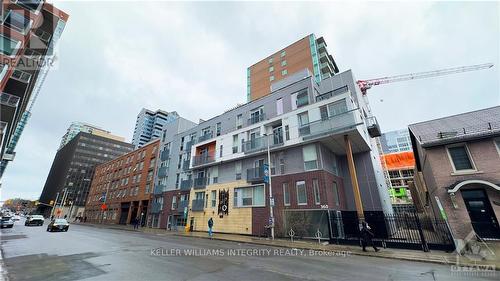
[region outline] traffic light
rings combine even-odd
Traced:
[[[40,205],[39,204],[39,201],[35,201],[34,204],[36,206]]]
[[[49,205],[53,205],[54,204],[54,200],[51,200],[49,204]]]

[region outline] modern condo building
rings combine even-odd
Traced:
[[[139,114],[138,114],[134,131],[132,143],[134,144],[137,149],[141,147],[152,140],[159,138],[161,135],[165,125],[179,117],[178,116],[177,112],[168,112],[161,110],[157,110],[156,112],[143,108]]]
[[[378,124],[369,111],[366,98],[362,96],[350,70],[327,78],[317,83],[316,76],[305,68],[274,85],[272,93],[195,125],[192,121],[186,130],[166,130],[161,142],[160,161],[151,210],[152,226],[170,229],[187,225],[193,230],[206,231],[208,218],[213,217],[218,232],[258,235],[263,233],[269,223],[270,206],[273,205],[276,232],[283,234],[293,212],[300,210],[314,212],[324,210],[356,212],[354,185],[358,185],[362,207],[366,212],[392,213],[392,209],[380,162],[378,149],[374,137],[381,135]],[[272,186],[272,200],[265,173],[267,164],[270,168]],[[268,147],[270,152],[270,162],[267,155]]]
[[[326,43],[323,37],[316,38],[314,34],[310,34],[296,42],[272,54],[247,68],[247,101],[251,101],[262,97],[271,93],[271,85],[276,82],[304,69],[308,69],[313,75],[315,82],[319,83],[322,80],[330,77],[339,72],[338,68],[332,55],[328,52]]]
[[[0,3],[0,95],[1,102],[0,135],[0,179],[8,163],[15,158],[15,147],[30,116],[30,111],[43,84],[45,77],[53,62],[55,47],[63,31],[68,18],[67,14],[42,0],[11,0]]]

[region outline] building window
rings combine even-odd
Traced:
[[[320,195],[319,184],[318,179],[313,179],[313,188],[315,203],[317,205],[319,205],[321,201],[320,199]]]
[[[214,208],[216,207],[216,200],[217,192],[218,191],[215,190],[211,191],[211,207]]]
[[[0,35],[0,52],[5,55],[10,56],[17,52],[19,41],[12,39],[3,35]]]
[[[234,194],[235,200],[235,207],[265,207],[265,193],[263,184],[258,186],[247,187],[241,188],[234,188],[235,196]]]
[[[285,69],[281,71],[281,75],[284,76],[288,74],[287,70]]]
[[[23,15],[17,12],[10,10],[12,11],[9,11],[7,16],[5,17],[4,24],[5,25],[22,33],[25,34],[26,30],[29,28],[30,24],[30,20]]]
[[[269,58],[268,62],[270,63],[268,64],[272,64],[273,62],[273,58]]]
[[[221,122],[217,122],[219,123],[216,123],[216,136],[220,136],[221,134]]]
[[[498,140],[495,140],[496,147],[499,154],[500,156],[500,139],[496,139]]]
[[[340,205],[340,200],[339,202],[340,198],[339,193],[338,186],[336,182],[333,182],[333,193],[335,205],[338,206]]]
[[[297,93],[296,102],[297,108],[304,106],[309,104],[309,99],[307,89],[304,89]]]
[[[238,135],[233,135],[233,142],[232,149],[232,153],[238,153],[238,146],[239,142]]]
[[[242,114],[238,114],[237,116],[236,125],[237,129],[238,129],[242,128],[243,122],[243,118]]]
[[[317,158],[316,147],[313,143],[309,145],[303,146],[304,167],[306,171],[311,170],[317,169],[318,167],[317,162]]]
[[[220,145],[220,151],[219,149],[220,153],[219,157],[221,157],[222,159],[223,155],[223,145]]]
[[[235,163],[235,170],[236,180],[241,180],[242,167],[242,163],[243,162],[239,161]]]
[[[289,125],[285,125],[285,138],[288,142],[290,140],[290,136]]]
[[[274,66],[270,66],[269,69],[269,71],[270,73],[274,71]]]
[[[171,209],[174,210],[177,208],[177,197],[175,196],[173,196],[172,199]]]
[[[285,57],[286,55],[286,51],[284,51],[286,50],[282,51],[280,57]]]
[[[281,66],[286,66],[287,65],[287,61],[285,60],[284,60],[281,62]]]
[[[300,205],[307,205],[307,197],[305,181],[300,181],[296,182],[297,201],[297,204]]]
[[[275,77],[272,75],[269,77],[269,81],[274,81]]]
[[[276,103],[277,115],[279,115],[283,114],[283,100],[284,99],[280,98],[276,100]]]
[[[290,205],[290,194],[289,187],[288,183],[283,183],[283,194],[284,198],[283,198],[285,207]]]
[[[447,148],[448,150],[449,155],[451,159],[452,165],[455,171],[471,170],[475,170],[474,166],[471,159],[469,152],[466,145],[460,145],[456,146],[451,146]]]
[[[329,114],[330,117],[344,113],[348,111],[347,105],[345,99],[341,99],[343,100],[340,100],[330,104],[327,105]]]

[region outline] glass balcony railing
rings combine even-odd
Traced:
[[[187,208],[189,204],[189,201],[187,200],[180,200],[182,201],[178,201],[177,205],[177,209],[176,207],[178,213],[183,213],[186,207]]]
[[[260,151],[267,149],[267,136],[261,136],[250,140],[243,142],[242,146],[244,154],[245,153],[250,153]]]
[[[190,190],[193,185],[193,181],[192,179],[188,179],[186,180],[182,180],[180,183],[180,189],[183,190]]]
[[[190,160],[185,160],[182,165],[182,170],[184,171],[189,170],[190,164]]]
[[[151,213],[159,213],[161,212],[163,208],[163,204],[162,203],[154,202],[153,201],[151,208]]]
[[[194,189],[201,189],[205,188],[208,182],[208,178],[206,177],[202,177],[204,178],[195,178],[193,182],[193,185]]]
[[[203,135],[198,138],[198,142],[202,142],[209,139],[213,138],[213,132],[209,131],[211,132],[207,132]]]
[[[156,184],[154,188],[153,192],[155,195],[159,195],[162,194],[165,188],[165,185],[160,184]]]
[[[191,210],[194,211],[202,211],[204,210],[204,206],[205,200],[203,199],[194,199],[196,200],[192,200],[192,205]]]
[[[344,87],[341,87],[332,91],[325,93],[321,95],[316,96],[316,100],[317,102],[328,99],[335,96],[342,94],[343,94],[349,91],[347,86],[342,86]]]
[[[305,138],[309,138],[326,135],[329,135],[342,132],[350,128],[354,128],[358,125],[363,124],[362,122],[357,122],[355,115],[358,111],[357,109],[349,111],[337,115],[331,116],[327,118],[306,124],[299,127],[299,135]]]
[[[161,178],[166,177],[167,175],[168,167],[164,166],[162,168],[161,166],[158,170],[158,177]]]
[[[205,154],[194,156],[192,160],[193,166],[198,166],[210,163],[215,162],[215,155],[212,153],[209,153]]]
[[[170,152],[169,149],[165,149],[160,153],[160,157],[161,161],[164,161],[168,159],[169,157]]]
[[[258,168],[253,168],[247,169],[247,182],[254,183],[263,182],[264,178],[264,168],[262,167],[256,167]]]
[[[265,115],[264,113],[260,113],[262,114],[254,115],[250,118],[249,117],[248,122],[247,124],[250,125],[258,123],[264,121],[265,117]]]

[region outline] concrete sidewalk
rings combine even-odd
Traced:
[[[463,266],[467,267],[488,266],[494,266],[496,270],[500,270],[500,257],[498,254],[494,260],[476,260],[463,256],[459,256],[455,253],[450,253],[435,250],[427,252],[412,250],[382,248],[380,252],[374,252],[372,248],[368,248],[368,252],[363,252],[360,246],[342,245],[320,243],[310,240],[297,240],[293,241],[284,239],[279,239],[271,240],[266,238],[262,238],[244,235],[215,233],[212,239],[241,243],[245,243],[277,247],[292,248],[308,250],[335,252],[346,252],[351,255],[369,256],[383,258],[422,262],[429,262],[441,264]],[[170,235],[205,239],[209,239],[207,232],[188,232],[168,231],[164,229],[149,228],[145,227],[134,230],[133,226],[117,225],[106,225],[83,223],[75,223],[79,225],[84,225],[101,228],[106,228],[163,235]]]

